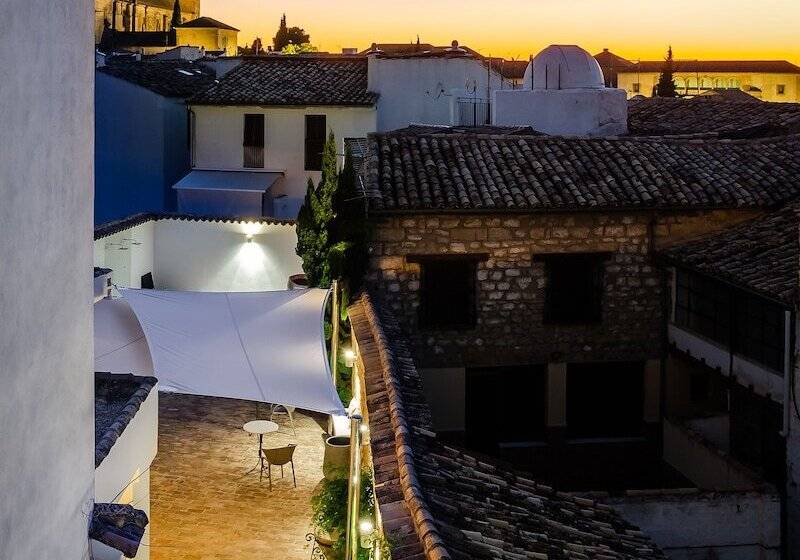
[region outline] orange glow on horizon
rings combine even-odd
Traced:
[[[605,0],[509,0],[494,4],[475,0],[401,0],[390,5],[370,0],[352,0],[336,3],[329,0],[297,0],[281,5],[269,0],[202,0],[202,14],[218,19],[240,29],[239,45],[249,44],[257,35],[268,45],[276,32],[281,14],[285,12],[289,26],[302,26],[311,36],[311,42],[321,50],[336,53],[344,47],[367,48],[373,42],[413,43],[418,34],[422,42],[446,45],[454,39],[487,55],[524,59],[552,43],[578,44],[594,54],[606,47],[627,59],[657,60],[663,58],[668,45],[672,45],[677,59],[785,59],[800,65],[800,1],[794,0]]]

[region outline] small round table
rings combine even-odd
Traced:
[[[274,422],[265,420],[256,420],[245,423],[243,426],[243,430],[251,434],[257,434],[259,438],[259,441],[257,453],[257,463],[247,474],[251,473],[258,468],[261,462],[261,451],[263,443],[263,436],[268,433],[277,432],[279,428],[278,424]]]

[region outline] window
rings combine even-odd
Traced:
[[[546,284],[544,318],[545,323],[558,324],[577,324],[596,323],[601,321],[604,267],[603,262],[607,254],[571,254],[549,255],[542,257],[545,262]]]
[[[725,285],[712,279],[680,270],[676,274],[676,290],[675,325],[686,327],[714,341],[726,346],[730,345],[730,331],[731,309],[730,292]]]
[[[312,171],[320,171],[322,168],[322,159],[326,138],[327,128],[325,115],[306,115],[305,120],[305,170]]]
[[[765,365],[778,372],[784,372],[784,356],[783,352],[785,339],[784,326],[784,313],[781,307],[764,299],[745,293],[740,293],[735,302],[736,314],[735,341],[734,348],[737,353]]]
[[[784,310],[780,305],[710,278],[679,269],[676,273],[675,325],[688,329],[728,348],[735,353],[757,362],[782,375],[784,368]]]
[[[604,363],[583,363],[567,364],[567,430],[569,437],[580,438],[637,436],[642,434],[644,413],[644,362],[608,362]]]
[[[265,123],[265,116],[262,114],[244,114],[244,121],[243,148],[243,167],[248,168],[264,168]]]
[[[786,88],[785,84],[777,84],[776,87],[776,94],[779,95],[785,95],[785,88]]]
[[[632,92],[637,93],[641,92],[640,91],[640,83],[636,82],[632,83]]]
[[[453,256],[448,258],[440,257],[429,257],[409,258],[410,262],[421,262],[421,272],[419,318],[419,326],[425,328],[467,329],[476,326],[476,271],[478,258],[474,256]]]

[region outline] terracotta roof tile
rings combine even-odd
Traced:
[[[758,207],[776,204],[800,196],[800,135],[748,140],[652,138],[598,138],[473,134],[416,133],[407,131],[370,134],[365,179],[370,209],[374,212],[459,212],[484,211],[527,212],[543,210],[739,207]]]
[[[765,135],[800,131],[800,104],[763,102],[741,91],[742,100],[732,99],[724,94],[695,97],[691,99],[673,98],[646,98],[634,99],[629,102],[628,119],[629,133],[637,135],[649,135],[715,133],[732,136],[739,135]]]
[[[367,59],[363,57],[299,56],[275,56],[262,57],[245,59],[216,83],[190,100],[191,104],[204,105],[291,105],[371,106],[377,101],[377,94],[367,91]]]
[[[702,272],[791,305],[797,301],[800,266],[800,205],[794,203],[767,215],[743,223],[719,233],[676,246],[662,252],[662,256],[669,262]]]
[[[556,559],[591,558],[628,559],[665,558],[652,542],[611,510],[587,499],[558,493],[523,476],[472,456],[467,452],[439,442],[433,434],[430,412],[425,401],[419,376],[396,322],[389,314],[378,310],[369,296],[364,295],[348,310],[364,368],[366,398],[382,393],[389,397],[371,400],[368,409],[373,456],[385,457],[386,446],[393,444],[398,469],[375,468],[377,502],[387,514],[384,528],[393,542],[411,522],[417,541],[392,549],[393,560],[418,559],[422,551],[426,560],[473,559]],[[398,481],[403,490],[403,501],[398,501],[397,493],[385,494],[386,486],[395,487]],[[388,433],[383,429],[388,417],[393,432]]]

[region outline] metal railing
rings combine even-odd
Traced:
[[[467,98],[461,98],[457,99],[459,116],[458,123],[461,126],[479,126],[491,124],[491,104],[487,100]]]

